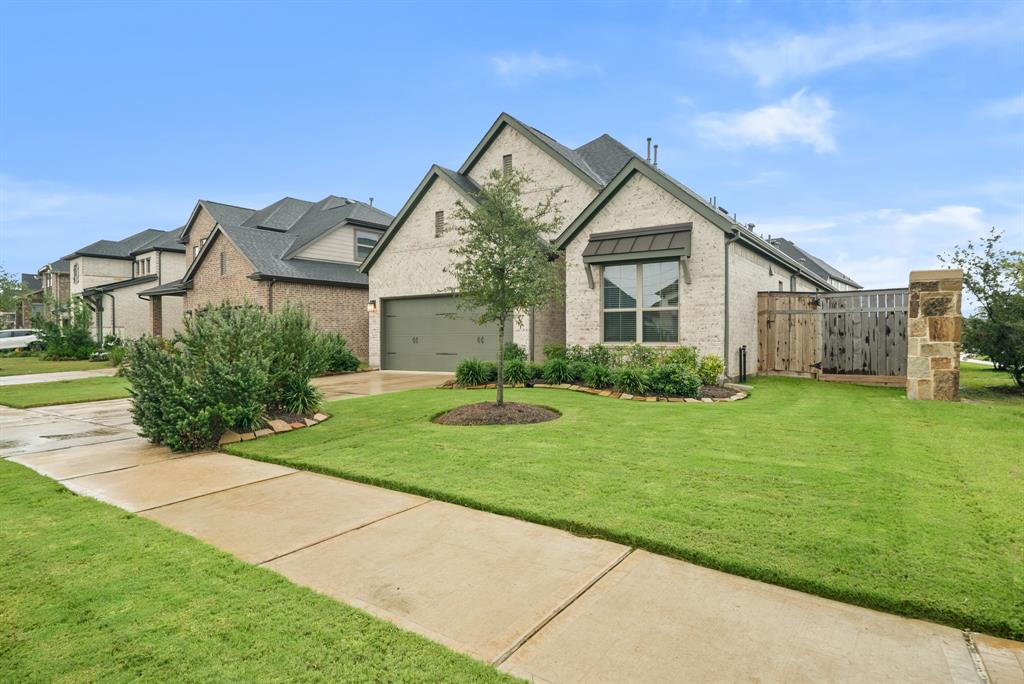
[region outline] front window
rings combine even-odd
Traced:
[[[604,342],[613,343],[674,343],[678,341],[679,289],[679,261],[637,263],[604,266],[602,283]]]
[[[379,239],[379,234],[375,232],[363,231],[356,231],[356,259],[361,261],[367,257]]]

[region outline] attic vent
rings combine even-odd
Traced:
[[[435,211],[435,237],[440,237],[443,235],[445,227],[445,220],[444,211]]]
[[[505,173],[510,173],[512,170],[512,154],[505,154],[502,159],[503,171]]]

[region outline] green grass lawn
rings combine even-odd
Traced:
[[[128,381],[124,378],[113,376],[100,377],[6,386],[0,387],[0,404],[16,408],[23,408],[124,398],[129,396]]]
[[[0,461],[0,560],[4,569],[0,592],[0,669],[6,682],[338,681],[457,682],[513,681],[490,667],[334,600],[298,586],[273,573],[242,562],[199,541],[113,507],[75,494],[13,462]]]
[[[510,390],[508,399],[547,405],[563,413],[555,422],[521,426],[456,427],[433,424],[429,418],[456,405],[493,398],[493,392],[477,390],[423,390],[333,402],[325,409],[335,417],[318,427],[229,447],[233,453],[378,484],[625,543],[738,574],[853,603],[1004,636],[1024,638],[1024,457],[1024,405],[911,402],[898,390],[779,378],[756,379],[750,399],[724,405],[640,404],[557,390]]]
[[[994,371],[990,366],[961,362],[960,388],[962,400],[981,402],[995,402],[1013,404],[1024,406],[1024,388],[1018,387],[1008,372]]]
[[[46,360],[36,356],[0,356],[0,377],[19,375],[58,372],[91,370],[110,368],[109,362],[103,361],[58,361]]]

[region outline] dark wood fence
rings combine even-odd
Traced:
[[[759,326],[758,372],[762,373],[816,376],[822,379],[855,381],[866,380],[881,384],[901,385],[906,377],[908,289],[886,289],[830,293],[759,292],[758,320]]]

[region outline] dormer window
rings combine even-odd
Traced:
[[[502,163],[502,168],[504,173],[510,173],[512,170],[512,154],[507,154],[503,156]]]
[[[443,209],[442,211],[435,211],[435,238],[440,237],[443,235],[445,228],[445,217]]]
[[[365,231],[357,230],[355,234],[355,256],[356,260],[361,261],[365,259],[370,253],[377,242],[379,238],[379,234],[374,231]]]

